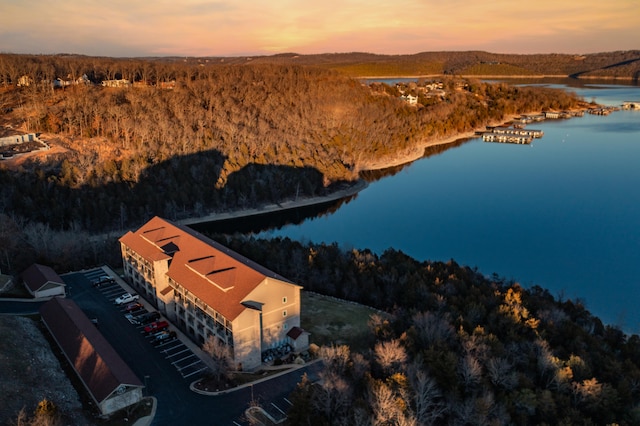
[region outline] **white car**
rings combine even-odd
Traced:
[[[138,300],[139,299],[139,295],[135,294],[136,295],[133,295],[129,293],[126,293],[115,299],[115,304],[120,305]]]

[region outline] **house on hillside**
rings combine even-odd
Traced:
[[[287,334],[300,326],[300,286],[189,228],[178,225],[156,216],[136,231],[125,234],[120,240],[125,277],[135,288],[198,344],[202,344],[210,337],[215,337],[230,347],[236,368],[250,370],[258,368],[263,361],[263,353],[275,349],[281,350],[293,347],[297,350],[308,349],[308,334],[296,333],[294,337]]]
[[[103,80],[100,84],[104,87],[110,87],[114,88],[121,87],[127,87],[131,86],[131,82],[129,80],[125,79],[119,79],[115,80]]]
[[[17,79],[17,86],[20,87],[27,87],[34,83],[34,82],[33,78],[27,75],[23,75]]]
[[[117,411],[139,402],[143,397],[142,391],[144,386],[133,372],[101,334],[96,327],[73,300],[56,297],[44,304],[40,310],[42,320],[44,324],[83,384],[102,415],[107,416]]]
[[[406,102],[410,105],[417,105],[418,97],[410,94],[406,95],[403,95],[399,98],[402,98],[400,99]]]
[[[66,286],[64,282],[53,269],[47,266],[38,264],[33,264],[23,272],[20,277],[26,288],[34,298],[43,298],[47,297],[60,296],[64,297],[66,294]]]

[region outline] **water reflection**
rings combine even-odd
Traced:
[[[192,228],[206,235],[242,233],[240,234],[256,234],[268,230],[278,230],[288,225],[299,225],[308,219],[320,217],[333,214],[342,206],[348,203],[356,198],[358,194],[338,200],[314,205],[295,208],[256,215],[238,218],[199,223],[188,225]]]
[[[410,165],[412,163],[406,163],[397,166],[376,170],[365,170],[360,173],[360,177],[370,183],[376,182],[381,179],[395,175]],[[473,140],[475,138],[462,138],[450,143],[431,146],[425,148],[423,156],[417,160],[425,159],[439,155],[451,149],[457,148]]]

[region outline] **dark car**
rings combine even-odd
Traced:
[[[92,283],[93,286],[98,288],[102,286],[102,285],[111,284],[115,282],[115,280],[111,277],[107,275],[103,275],[94,280]]]
[[[150,312],[139,316],[135,318],[138,323],[141,324],[147,324],[156,321],[160,318],[160,314],[157,312]]]
[[[176,333],[173,331],[169,331],[165,330],[155,334],[152,340],[154,344],[158,344],[164,341],[167,341],[172,340],[176,338]]]

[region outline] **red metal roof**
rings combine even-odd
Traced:
[[[247,308],[241,303],[254,289],[269,277],[292,284],[289,280],[275,273],[187,227],[180,226],[162,218],[155,217],[136,231],[127,233],[119,240],[124,244],[148,260],[162,260],[172,258],[167,275],[186,289],[196,297],[228,319],[233,320]]]
[[[122,385],[141,387],[143,385],[137,377],[73,300],[55,297],[43,305],[40,310],[43,321],[87,388],[99,404]]]
[[[305,330],[299,327],[295,326],[291,328],[291,330],[286,335],[294,340],[297,340],[299,336],[306,332]]]
[[[64,282],[53,269],[47,266],[34,263],[22,273],[22,278],[26,286],[33,292],[35,292],[39,290],[48,283],[52,283],[65,286]]]

